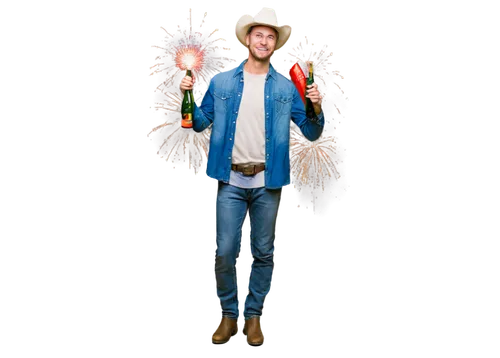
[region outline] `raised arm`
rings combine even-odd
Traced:
[[[199,108],[194,102],[193,128],[196,132],[200,132],[207,128],[213,121],[213,89],[212,80],[206,93]],[[183,95],[186,90],[192,90],[195,82],[195,78],[190,76],[185,76],[181,81],[179,87]]]
[[[316,116],[312,118],[308,118],[305,111],[304,104],[299,93],[294,85],[294,93],[292,103],[292,121],[298,126],[305,137],[310,141],[314,141],[320,137],[322,133],[324,125],[324,115],[321,106],[321,97],[317,91],[317,86],[313,84],[307,95],[313,103],[315,110]]]

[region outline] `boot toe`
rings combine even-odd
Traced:
[[[223,317],[220,324],[218,328],[212,337],[212,342],[215,344],[222,344],[228,342],[230,338],[236,334],[238,329],[237,328],[237,320],[225,317]]]

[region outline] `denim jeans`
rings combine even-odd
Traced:
[[[251,232],[251,249],[253,261],[249,284],[249,291],[245,303],[244,315],[245,319],[255,316],[261,316],[265,297],[270,289],[272,274],[274,265],[273,258],[276,219],[281,195],[281,189],[268,189],[264,187],[251,189],[244,189],[219,181],[216,207],[217,226],[215,271],[217,286],[217,292],[222,308],[222,315],[231,318],[238,318],[239,313],[238,306],[236,270],[236,260],[239,255],[243,222],[248,211],[250,216]]]

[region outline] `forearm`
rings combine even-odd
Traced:
[[[202,109],[195,104],[194,103],[193,125],[193,130],[197,132],[200,132],[207,128],[213,121],[213,115],[211,116],[210,117],[209,113],[205,113]]]
[[[308,118],[300,124],[298,124],[300,129],[303,134],[308,140],[313,141],[317,140],[321,136],[324,126],[324,114],[319,107],[319,113],[316,113],[316,107],[315,112],[316,116],[312,118]]]
[[[302,133],[308,140],[313,141],[317,140],[321,135],[323,130],[324,124],[324,115],[321,106],[321,102],[317,103],[313,103],[314,110],[312,116],[308,117],[305,110],[304,103],[299,95],[298,91],[294,86],[294,92],[292,102],[292,107],[291,118],[295,124],[299,127]]]

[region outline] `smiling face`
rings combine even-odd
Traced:
[[[276,46],[277,40],[277,32],[272,28],[265,26],[254,26],[251,30],[246,36],[246,43],[249,49],[251,55],[256,61],[263,62],[269,62],[270,58],[274,52]]]

